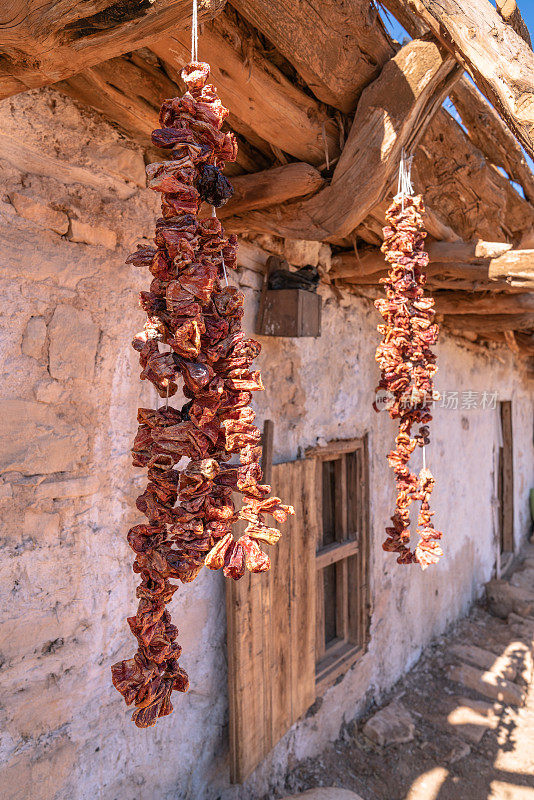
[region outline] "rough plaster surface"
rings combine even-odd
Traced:
[[[438,480],[435,494],[436,524],[445,531],[445,559],[434,569],[399,568],[381,549],[384,528],[393,503],[393,481],[384,458],[394,439],[394,425],[385,414],[375,415],[370,406],[377,377],[374,360],[376,316],[368,301],[346,297],[341,305],[324,289],[323,336],[318,340],[265,340],[260,364],[267,392],[257,399],[258,420],[270,417],[276,423],[275,460],[293,459],[316,440],[370,435],[372,545],[370,570],[373,605],[369,651],[336,687],[329,690],[316,712],[295,725],[243,788],[228,785],[228,755],[224,585],[220,574],[204,574],[176,594],[172,607],[184,650],[183,663],[193,679],[190,693],[176,698],[174,715],[141,732],[129,722],[129,713],[110,683],[110,665],[134,650],[125,619],[134,609],[134,578],[125,533],[140,518],[133,505],[145,476],[131,467],[128,451],[135,432],[136,406],[154,403],[154,391],[139,382],[137,360],[129,341],[144,320],[135,298],[148,279],[124,263],[125,255],[152,230],[158,202],[142,185],[142,156],[119,134],[54,91],[42,89],[0,103],[0,153],[3,187],[0,206],[0,266],[4,317],[1,334],[1,460],[0,507],[4,528],[0,577],[0,769],[3,793],[10,800],[217,800],[242,800],[283,794],[283,775],[289,763],[314,753],[373,698],[389,687],[418,657],[424,645],[467,609],[494,571],[497,555],[494,507],[494,456],[499,439],[497,410],[437,409],[428,460]],[[512,399],[515,436],[516,543],[528,529],[527,491],[534,484],[531,391],[505,349],[484,354],[446,337],[439,346],[439,388],[450,391],[498,391],[501,399]],[[241,276],[247,299],[245,323],[251,332],[258,300],[257,281]],[[21,217],[9,199],[17,194],[33,198],[45,211]],[[56,233],[58,216],[45,212],[48,207],[71,220],[67,234]],[[72,234],[74,219],[85,238]]]

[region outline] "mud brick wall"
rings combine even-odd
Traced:
[[[0,104],[0,273],[2,289],[0,416],[0,511],[2,519],[0,578],[0,777],[3,797],[13,800],[202,800],[259,797],[281,785],[288,762],[314,753],[372,698],[389,687],[418,656],[423,646],[468,608],[495,567],[497,548],[494,512],[494,459],[499,440],[497,410],[437,409],[429,460],[438,480],[435,497],[436,522],[446,533],[445,556],[437,570],[403,570],[381,551],[382,531],[393,504],[393,480],[386,474],[385,455],[394,440],[394,425],[385,414],[377,416],[370,407],[377,375],[374,359],[376,314],[367,302],[357,298],[338,299],[324,287],[323,335],[317,340],[265,340],[260,363],[266,390],[257,400],[258,422],[269,416],[276,424],[275,461],[294,459],[311,443],[369,433],[371,450],[372,600],[371,640],[368,653],[323,700],[322,707],[291,730],[244,788],[228,784],[228,754],[224,588],[221,574],[205,574],[175,595],[173,610],[193,688],[176,699],[174,714],[144,732],[130,724],[128,711],[110,683],[109,666],[134,650],[125,619],[134,609],[134,578],[125,533],[140,518],[133,503],[144,481],[142,471],[131,468],[128,450],[135,432],[137,407],[154,403],[154,391],[138,379],[139,367],[129,341],[144,321],[135,296],[148,279],[123,261],[136,244],[151,236],[158,200],[144,188],[144,155],[113,129],[51,89],[26,93]],[[527,494],[534,481],[532,389],[506,349],[486,354],[445,337],[439,347],[441,390],[495,392],[514,403],[515,444],[516,539],[526,536],[529,525]],[[262,277],[252,267],[236,275],[246,294],[246,327],[252,331]],[[328,258],[311,244],[303,260]],[[290,259],[296,264],[302,251],[296,248]]]

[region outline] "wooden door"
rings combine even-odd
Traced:
[[[291,726],[315,701],[315,555],[317,536],[315,484],[315,461],[301,460],[273,466],[272,477],[273,493],[295,507],[295,515],[281,526],[282,536],[277,545],[268,549],[272,565],[269,573],[257,574],[247,573],[239,582],[227,581],[227,611],[230,726],[230,769],[232,782],[241,783],[266,756]]]
[[[501,401],[500,406],[500,412],[502,436],[502,445],[499,452],[499,471],[498,480],[499,504],[500,541],[501,553],[511,553],[514,549],[514,492],[513,469],[513,441],[512,418],[512,401]]]

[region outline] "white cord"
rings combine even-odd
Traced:
[[[194,62],[198,61],[198,15],[197,0],[193,0],[192,25],[191,48],[191,61]]]
[[[221,250],[221,255],[223,270],[224,277],[226,286],[228,287],[229,286],[226,268],[225,264],[224,257]],[[216,208],[215,206],[212,206],[212,209],[211,216],[215,218],[217,217]]]
[[[396,200],[401,199],[402,201],[402,210],[404,210],[404,198],[407,196],[412,196],[414,192],[413,186],[411,180],[411,172],[413,159],[413,155],[408,157],[406,155],[405,149],[402,148],[401,153],[401,157],[399,166],[398,181]]]

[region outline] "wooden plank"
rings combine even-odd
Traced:
[[[493,6],[486,0],[471,0],[467,3],[456,0],[407,0],[407,6],[419,15],[437,37],[469,72],[479,89],[488,99],[522,144],[529,155],[534,158],[534,53],[522,38],[507,24],[503,21]]]
[[[359,545],[358,541],[352,540],[331,544],[319,550],[316,556],[316,569],[319,570],[356,554],[359,549]]]
[[[192,12],[192,0],[141,0],[137,2],[117,2],[113,0],[101,0],[97,3],[81,3],[74,0],[64,0],[60,3],[44,3],[39,0],[12,0],[0,7],[0,48],[2,55],[0,66],[0,99],[30,89],[55,83],[98,63],[147,45],[154,39],[162,36],[169,28],[190,29]],[[198,0],[199,21],[203,22],[222,11],[226,0]]]
[[[312,91],[320,100],[345,112],[352,111],[361,92],[378,74],[382,66],[394,53],[393,47],[386,33],[376,10],[357,0],[346,0],[342,3],[332,0],[310,0],[304,8],[279,0],[234,0],[233,5],[245,18],[261,31],[297,70]]]
[[[267,695],[265,691],[265,653],[264,626],[265,600],[262,590],[262,574],[247,573],[239,582],[228,580],[226,586],[228,638],[228,677],[229,695],[230,773],[232,782],[241,783],[265,756],[266,734],[270,721]]]
[[[291,538],[291,585],[290,594],[291,648],[292,722],[298,720],[316,700],[315,675],[316,656],[315,651],[315,631],[316,583],[315,554],[319,525],[319,520],[315,498],[316,475],[315,464],[304,459],[297,470],[293,467],[295,494],[300,490],[300,522],[296,516],[292,517],[288,538]],[[280,492],[284,488],[280,483]]]
[[[327,445],[313,446],[306,448],[305,453],[306,458],[311,458],[328,459],[344,453],[351,452],[361,447],[361,438],[349,438],[351,439],[335,440],[330,441]]]
[[[275,547],[269,549],[269,555],[272,560],[271,569],[267,576],[270,590],[270,614],[268,619],[269,665],[266,676],[271,704],[271,733],[265,744],[265,756],[290,727],[293,721],[292,708],[292,674],[291,585],[291,558],[294,545],[293,538],[295,531],[290,522],[284,525],[281,539]],[[286,502],[294,503],[294,499],[300,495],[300,486],[301,470],[292,463],[274,465],[272,474],[273,493],[284,498]],[[296,515],[301,513],[301,508],[299,503],[295,509]],[[299,519],[298,526],[303,523]]]
[[[513,458],[513,440],[512,401],[501,401],[500,406],[502,433],[502,472],[503,488],[502,522],[503,528],[502,534],[503,552],[514,552],[514,481]]]
[[[378,78],[366,88],[360,99],[348,138],[335,169],[331,184],[309,199],[288,204],[276,212],[256,211],[237,218],[244,228],[294,238],[322,240],[349,235],[365,218],[373,208],[385,198],[397,170],[402,148],[413,149],[422,135],[426,126],[441,104],[461,72],[451,57],[444,56],[437,45],[430,41],[414,40],[404,47],[386,64]]]
[[[227,581],[227,592],[230,726],[230,761],[232,782],[242,783],[268,754],[276,743],[315,700],[315,555],[317,536],[317,521],[314,501],[315,493],[315,463],[304,460],[274,465],[272,477],[273,491],[295,506],[296,514],[284,524],[282,537],[277,545],[269,550],[272,566],[268,574],[246,574],[239,582]]]
[[[263,473],[263,482],[270,485],[272,477],[274,438],[274,422],[268,419],[264,421],[262,440],[262,454],[261,465]]]
[[[199,44],[199,56],[209,58],[213,83],[217,86],[222,101],[234,115],[263,139],[298,159],[315,165],[325,162],[325,146],[332,160],[340,153],[338,128],[319,103],[289,81],[281,71],[250,44],[250,40],[228,16],[222,15],[216,24],[205,25]],[[151,49],[166,63],[179,70],[190,58],[190,41],[188,33],[180,31],[174,32],[152,44]]]

